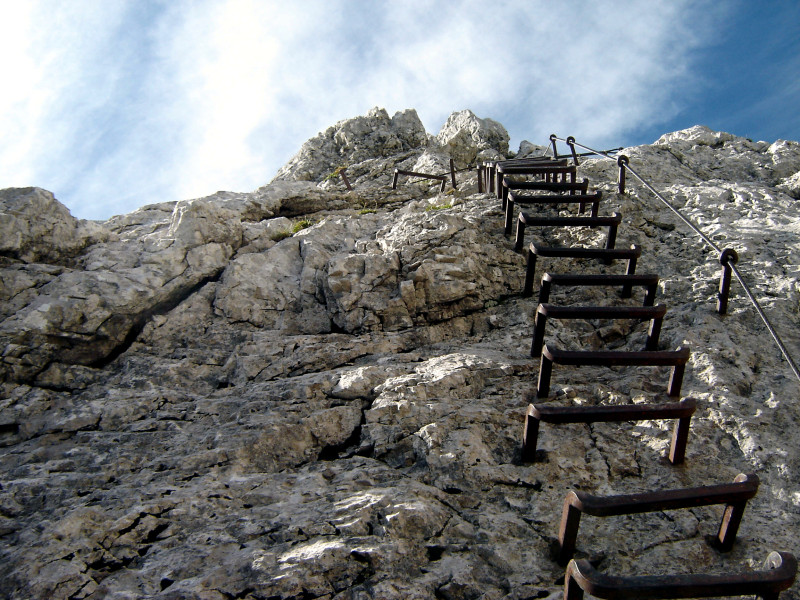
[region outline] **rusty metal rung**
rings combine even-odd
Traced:
[[[651,320],[644,351],[656,351],[663,319],[667,309],[665,305],[661,304],[653,307],[649,306],[625,306],[621,307],[601,306],[558,306],[547,303],[538,305],[534,321],[534,332],[531,353],[531,357],[539,357],[543,346],[545,328],[548,318],[565,319],[632,319]]]
[[[573,560],[568,564],[565,575],[564,600],[581,600],[585,592],[597,598],[612,600],[623,599],[657,600],[662,599],[693,598],[754,595],[767,600],[777,600],[780,592],[792,586],[797,574],[797,561],[793,555],[787,552],[771,552],[765,562],[765,571],[719,574],[689,574],[654,576],[640,576],[624,577],[608,575],[598,572],[587,559]]]
[[[578,203],[580,206],[579,214],[585,213],[585,204],[592,204],[591,216],[597,217],[599,212],[599,205],[602,198],[602,190],[597,190],[591,193],[570,195],[523,195],[512,192],[505,198],[503,207],[505,211],[505,229],[504,233],[507,235],[511,234],[514,209],[514,204],[532,205],[547,204],[557,206],[561,204],[574,204]]]
[[[601,248],[543,246],[533,242],[527,252],[526,276],[523,291],[523,296],[530,296],[532,293],[537,261],[537,257],[571,258],[586,259],[598,259],[603,261],[607,264],[615,260],[628,260],[626,274],[630,275],[635,273],[636,265],[641,253],[641,248],[635,244],[629,249],[615,248],[611,249]]]
[[[679,402],[673,403],[597,406],[555,406],[548,404],[530,404],[526,413],[522,447],[522,462],[531,462],[535,461],[540,421],[554,424],[607,422],[623,422],[660,419],[676,419],[668,458],[672,464],[681,464],[684,459],[691,418],[696,409],[696,399],[686,398]]]
[[[538,175],[543,172],[556,173],[566,173],[568,174],[577,173],[576,167],[564,164],[560,161],[555,161],[547,162],[539,161],[539,162],[528,164],[498,164],[495,168],[496,173],[502,173],[506,175]]]
[[[555,274],[545,273],[542,277],[538,301],[540,304],[549,302],[551,286],[622,286],[621,297],[626,298],[632,297],[632,286],[644,287],[647,289],[643,302],[643,306],[653,306],[659,280],[659,276],[655,274],[639,274],[627,275],[605,274],[581,274],[575,273]]]
[[[567,159],[555,160],[548,157],[532,157],[534,158],[514,159],[499,161],[491,161],[484,163],[485,190],[488,194],[495,192],[496,186],[496,170],[499,165],[519,166],[531,165],[546,166],[567,166]]]
[[[620,213],[615,213],[611,216],[571,217],[535,217],[522,211],[518,218],[514,249],[515,252],[520,252],[524,244],[524,237],[526,226],[577,227],[592,227],[605,226],[609,227],[605,249],[611,249],[615,247],[618,228],[622,218]]]
[[[436,175],[416,172],[396,169],[395,168],[393,180],[392,189],[396,189],[399,174],[413,177],[417,177],[436,180],[441,182],[441,187],[440,191],[444,192],[448,175]]]
[[[340,176],[348,191],[352,191],[352,187],[346,174],[346,168],[341,168],[339,171]]]
[[[500,165],[495,168],[495,173],[497,186],[496,195],[504,201],[508,193],[508,183],[519,183],[520,180],[510,178],[511,175],[521,175],[534,176],[540,179],[529,181],[542,181],[552,183],[567,183],[576,184],[577,171],[576,167],[556,164],[554,165],[547,165],[508,166]]]
[[[738,474],[733,483],[691,488],[675,489],[627,495],[597,496],[581,491],[570,491],[564,499],[561,522],[559,529],[557,563],[563,566],[574,556],[581,514],[604,517],[722,504],[726,505],[717,535],[710,540],[713,546],[723,552],[731,551],[748,500],[756,495],[759,485],[758,476],[751,474]]]
[[[535,191],[546,192],[553,192],[572,195],[587,194],[588,190],[589,182],[587,178],[583,178],[580,182],[576,181],[554,181],[528,180],[522,181],[514,180],[508,177],[503,177],[502,183],[499,183],[497,196],[501,199],[501,208],[505,209],[509,193],[513,190]]]
[[[544,398],[549,396],[550,382],[553,364],[576,366],[672,366],[667,393],[670,397],[679,397],[686,364],[690,355],[689,348],[680,348],[674,351],[573,351],[563,350],[545,345],[541,353],[540,370],[537,391],[537,397]]]

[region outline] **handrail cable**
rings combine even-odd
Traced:
[[[619,166],[631,172],[650,192],[673,212],[696,233],[700,236],[703,241],[721,255],[722,250],[690,220],[686,217],[646,181],[630,166],[628,158],[622,155],[617,158],[610,156],[608,152],[596,150],[575,141],[572,137],[563,139],[551,134],[551,141],[557,140],[586,149],[592,153],[610,160],[617,162]],[[800,381],[800,369],[789,353],[786,347],[737,267],[734,260],[728,260],[727,265],[735,275],[766,327],[768,331],[783,355],[796,377]]]

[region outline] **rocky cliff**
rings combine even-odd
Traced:
[[[610,494],[731,482],[739,472],[757,473],[762,487],[749,503],[734,551],[721,555],[703,541],[718,526],[721,506],[587,521],[579,539],[579,552],[610,573],[724,572],[757,568],[771,549],[800,552],[800,456],[798,383],[735,282],[728,316],[714,312],[720,264],[680,221],[634,183],[624,195],[616,193],[616,164],[602,159],[585,160],[578,171],[605,194],[601,214],[623,213],[617,246],[637,244],[644,250],[637,270],[661,275],[657,301],[667,305],[660,347],[692,349],[682,393],[697,400],[685,465],[676,468],[665,461],[670,421],[543,427],[538,462],[520,463],[522,422],[540,365],[529,356],[535,301],[521,297],[526,262],[503,234],[499,200],[477,191],[475,170],[459,172],[457,191],[438,192],[438,182],[410,179],[391,190],[393,169],[445,173],[452,157],[459,168],[510,155],[504,127],[466,111],[454,113],[436,136],[427,134],[413,109],[392,116],[376,108],[364,116],[340,122],[307,142],[271,183],[251,193],[220,192],[205,198],[152,205],[101,223],[75,220],[50,192],[36,188],[0,191],[0,395],[0,598],[247,598],[376,598],[515,599],[559,597],[564,570],[550,559],[564,496],[571,489]],[[696,127],[665,135],[652,145],[626,149],[632,165],[718,242],[738,250],[741,267],[793,355],[800,356],[800,144],[756,142]],[[557,367],[550,399],[561,404],[638,403],[664,396],[667,373],[657,368]],[[552,321],[547,338],[565,347],[640,349],[647,326],[633,321]],[[560,245],[600,245],[605,233],[598,229],[531,230],[528,237]],[[585,288],[554,295],[558,303],[631,304],[607,288]],[[619,271],[620,267],[548,260],[538,271]],[[524,142],[517,156],[544,150]],[[335,174],[346,166],[351,192]],[[800,598],[797,584],[781,597]]]

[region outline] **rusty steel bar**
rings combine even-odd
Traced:
[[[567,160],[557,159],[552,159],[546,156],[520,159],[511,159],[499,161],[491,161],[484,163],[486,170],[487,183],[485,187],[488,194],[495,192],[495,188],[496,170],[498,166],[537,166],[567,166]]]
[[[614,248],[615,249],[595,248],[559,247],[542,246],[535,242],[531,243],[527,252],[526,273],[523,296],[528,296],[532,295],[537,260],[537,256],[561,258],[598,259],[606,263],[616,260],[628,260],[626,274],[631,275],[635,273],[637,261],[641,254],[641,248],[634,244],[628,249]]]
[[[596,151],[577,153],[576,156],[580,158],[595,156],[601,153],[609,154],[618,152],[624,149],[623,147],[619,147],[603,151]],[[557,159],[568,159],[572,158],[572,154],[562,154],[557,157]]]
[[[521,181],[510,177],[522,175],[534,176],[539,179],[527,180],[539,183],[543,182],[548,183],[575,183],[577,178],[577,172],[575,167],[565,166],[499,166],[496,170],[497,189],[496,196],[504,201],[508,194],[509,186],[513,189],[520,189],[519,186],[509,185]]]
[[[492,170],[492,177],[496,176],[496,170],[499,168],[514,167],[537,166],[543,167],[546,166],[568,166],[568,161],[565,159],[554,159],[544,156],[536,157],[520,159],[512,159],[497,161],[489,163]]]
[[[557,137],[555,134],[551,134],[549,139],[550,139],[552,147],[553,155],[553,157],[557,157],[558,155],[556,144]]]
[[[577,203],[580,207],[579,214],[585,213],[585,204],[592,204],[592,209],[590,215],[593,217],[597,217],[599,213],[599,206],[603,196],[601,190],[597,190],[590,193],[571,195],[565,195],[561,194],[555,195],[534,195],[520,194],[513,192],[509,192],[505,202],[505,218],[504,233],[507,235],[511,234],[514,214],[514,206],[517,204],[527,205],[546,204],[557,206],[561,204],[573,204]]]
[[[691,419],[696,409],[696,399],[686,398],[678,402],[653,404],[586,406],[555,406],[548,404],[530,404],[527,409],[523,433],[522,454],[522,462],[535,462],[540,422],[553,424],[609,422],[625,422],[660,419],[675,419],[676,423],[673,431],[668,458],[673,465],[682,463],[684,459]]]
[[[352,191],[352,188],[350,183],[346,175],[346,170],[345,168],[341,168],[339,172],[343,182],[346,186],[347,190]]]
[[[516,181],[504,176],[498,187],[498,198],[502,198],[502,208],[505,208],[506,200],[508,195],[512,190],[545,191],[574,194],[587,194],[589,182],[585,177],[581,182],[573,181],[567,182],[545,181]]]
[[[558,538],[558,551],[556,561],[563,566],[573,557],[582,514],[601,517],[643,513],[722,504],[726,505],[717,535],[710,540],[711,545],[723,553],[732,549],[747,502],[756,495],[759,485],[758,476],[751,474],[738,474],[733,483],[626,495],[598,496],[581,491],[569,491],[564,500]]]
[[[738,254],[732,248],[727,248],[720,253],[719,261],[722,266],[721,276],[718,295],[717,310],[720,315],[726,314],[728,305],[732,270],[730,263],[736,264],[738,261]]]
[[[579,165],[578,156],[576,152],[575,145],[575,140],[573,136],[569,136],[566,141],[567,144],[570,148],[573,160],[573,165],[578,166]]]
[[[506,176],[509,175],[528,175],[537,177],[539,182],[553,182],[556,178],[552,175],[557,174],[563,175],[559,179],[563,182],[567,182],[564,174],[568,174],[570,184],[576,181],[576,171],[574,167],[570,167],[561,163],[565,161],[559,161],[552,163],[540,162],[535,164],[527,165],[497,165],[494,172],[495,184],[495,191],[497,198],[503,199],[503,204],[508,193],[507,186],[503,185],[505,180],[512,181],[518,181]]]
[[[616,213],[612,216],[594,217],[574,217],[570,216],[560,217],[534,217],[527,213],[520,212],[517,224],[516,236],[514,248],[514,252],[521,252],[524,244],[525,227],[534,226],[565,227],[592,227],[605,226],[609,227],[605,249],[613,249],[616,243],[617,231],[622,218],[620,213]]]
[[[392,189],[396,189],[396,186],[398,175],[403,175],[436,180],[441,182],[441,187],[440,192],[444,191],[447,179],[447,175],[436,175],[416,172],[396,169],[395,171]]]
[[[522,190],[574,195],[588,194],[588,179],[584,179],[580,182],[576,182],[576,173],[569,171],[560,171],[561,167],[556,171],[549,169],[542,170],[537,174],[543,179],[519,181],[503,175],[503,172],[498,172],[497,197],[501,199],[501,207],[504,211],[507,207],[508,196],[514,192],[510,190]]]
[[[625,194],[626,180],[625,172],[627,167],[629,163],[629,158],[625,155],[620,155],[617,159],[617,163],[619,167],[618,176],[618,190],[620,194]]]
[[[616,160],[615,157],[611,156],[611,153],[615,153],[623,149],[623,147],[611,149],[605,151],[597,150],[575,141],[574,137],[569,136],[573,141],[573,145],[579,146],[589,151],[578,156],[588,156],[595,155],[602,156],[608,159],[612,160]],[[558,140],[567,142],[565,139],[560,138],[554,134],[551,134],[551,138],[555,137]]]
[[[487,193],[486,177],[488,176],[488,167],[486,162],[480,162],[476,164],[476,168],[478,175],[478,187],[479,193]]]
[[[542,276],[538,301],[540,304],[549,302],[551,286],[622,286],[621,297],[626,298],[632,297],[632,286],[645,287],[646,291],[642,306],[653,306],[660,276],[654,274],[615,275],[609,274],[554,274],[546,273]]]
[[[457,189],[454,160],[451,158],[449,159],[450,173],[452,186],[454,190]]]
[[[538,183],[543,181],[553,183],[576,183],[577,171],[574,166],[566,166],[560,165],[538,165],[512,166],[500,165],[495,168],[497,186],[496,191],[497,198],[501,199],[505,202],[509,187],[516,189],[523,189],[518,186],[510,185],[512,183],[519,183],[519,181],[511,178],[510,175],[523,175],[536,176],[543,179],[535,180]]]
[[[588,196],[588,180],[584,178],[581,182],[545,181],[514,181],[505,176],[499,188],[502,200],[501,207],[506,213],[506,225],[512,219],[508,206],[509,198],[512,194],[517,203],[526,203],[526,198],[531,198],[530,203],[535,203],[537,195],[522,194],[510,190],[518,190],[548,192],[566,197],[565,202],[571,202],[571,196]],[[581,202],[582,208],[586,202]]]
[[[630,319],[647,320],[651,322],[648,332],[644,350],[653,352],[657,349],[663,318],[667,310],[666,305],[660,304],[656,306],[629,306],[618,307],[608,306],[558,306],[547,303],[538,305],[534,320],[534,332],[530,355],[535,358],[540,356],[544,342],[545,329],[548,318],[561,319]]]
[[[780,592],[791,587],[795,580],[797,571],[797,561],[793,555],[787,552],[771,552],[765,562],[765,570],[753,572],[718,574],[689,574],[650,576],[612,576],[598,572],[587,559],[571,560],[566,568],[564,590],[564,600],[582,600],[585,592],[597,598],[612,600],[648,600],[755,595],[766,600],[778,600]]]
[[[550,382],[553,364],[577,366],[671,366],[672,368],[668,385],[667,395],[671,397],[679,396],[686,365],[688,361],[690,353],[688,348],[680,348],[674,351],[573,351],[563,350],[545,345],[541,353],[540,370],[537,392],[537,398],[545,398],[549,396]]]

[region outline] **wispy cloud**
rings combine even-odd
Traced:
[[[595,143],[622,143],[645,123],[664,122],[682,108],[684,85],[698,75],[692,71],[692,56],[705,43],[701,33],[723,10],[710,3],[594,2],[590,3],[498,2],[489,9],[484,2],[351,2],[344,0],[287,2],[246,0],[56,2],[48,0],[37,3],[0,2],[0,76],[13,90],[0,96],[0,186],[37,185],[49,188],[81,218],[104,218],[148,203],[206,195],[220,189],[249,190],[266,183],[304,141],[335,121],[360,114],[377,105],[392,111],[414,107],[430,132],[434,134],[452,111],[467,108],[505,124],[516,144],[524,138],[542,144],[553,131]]]

